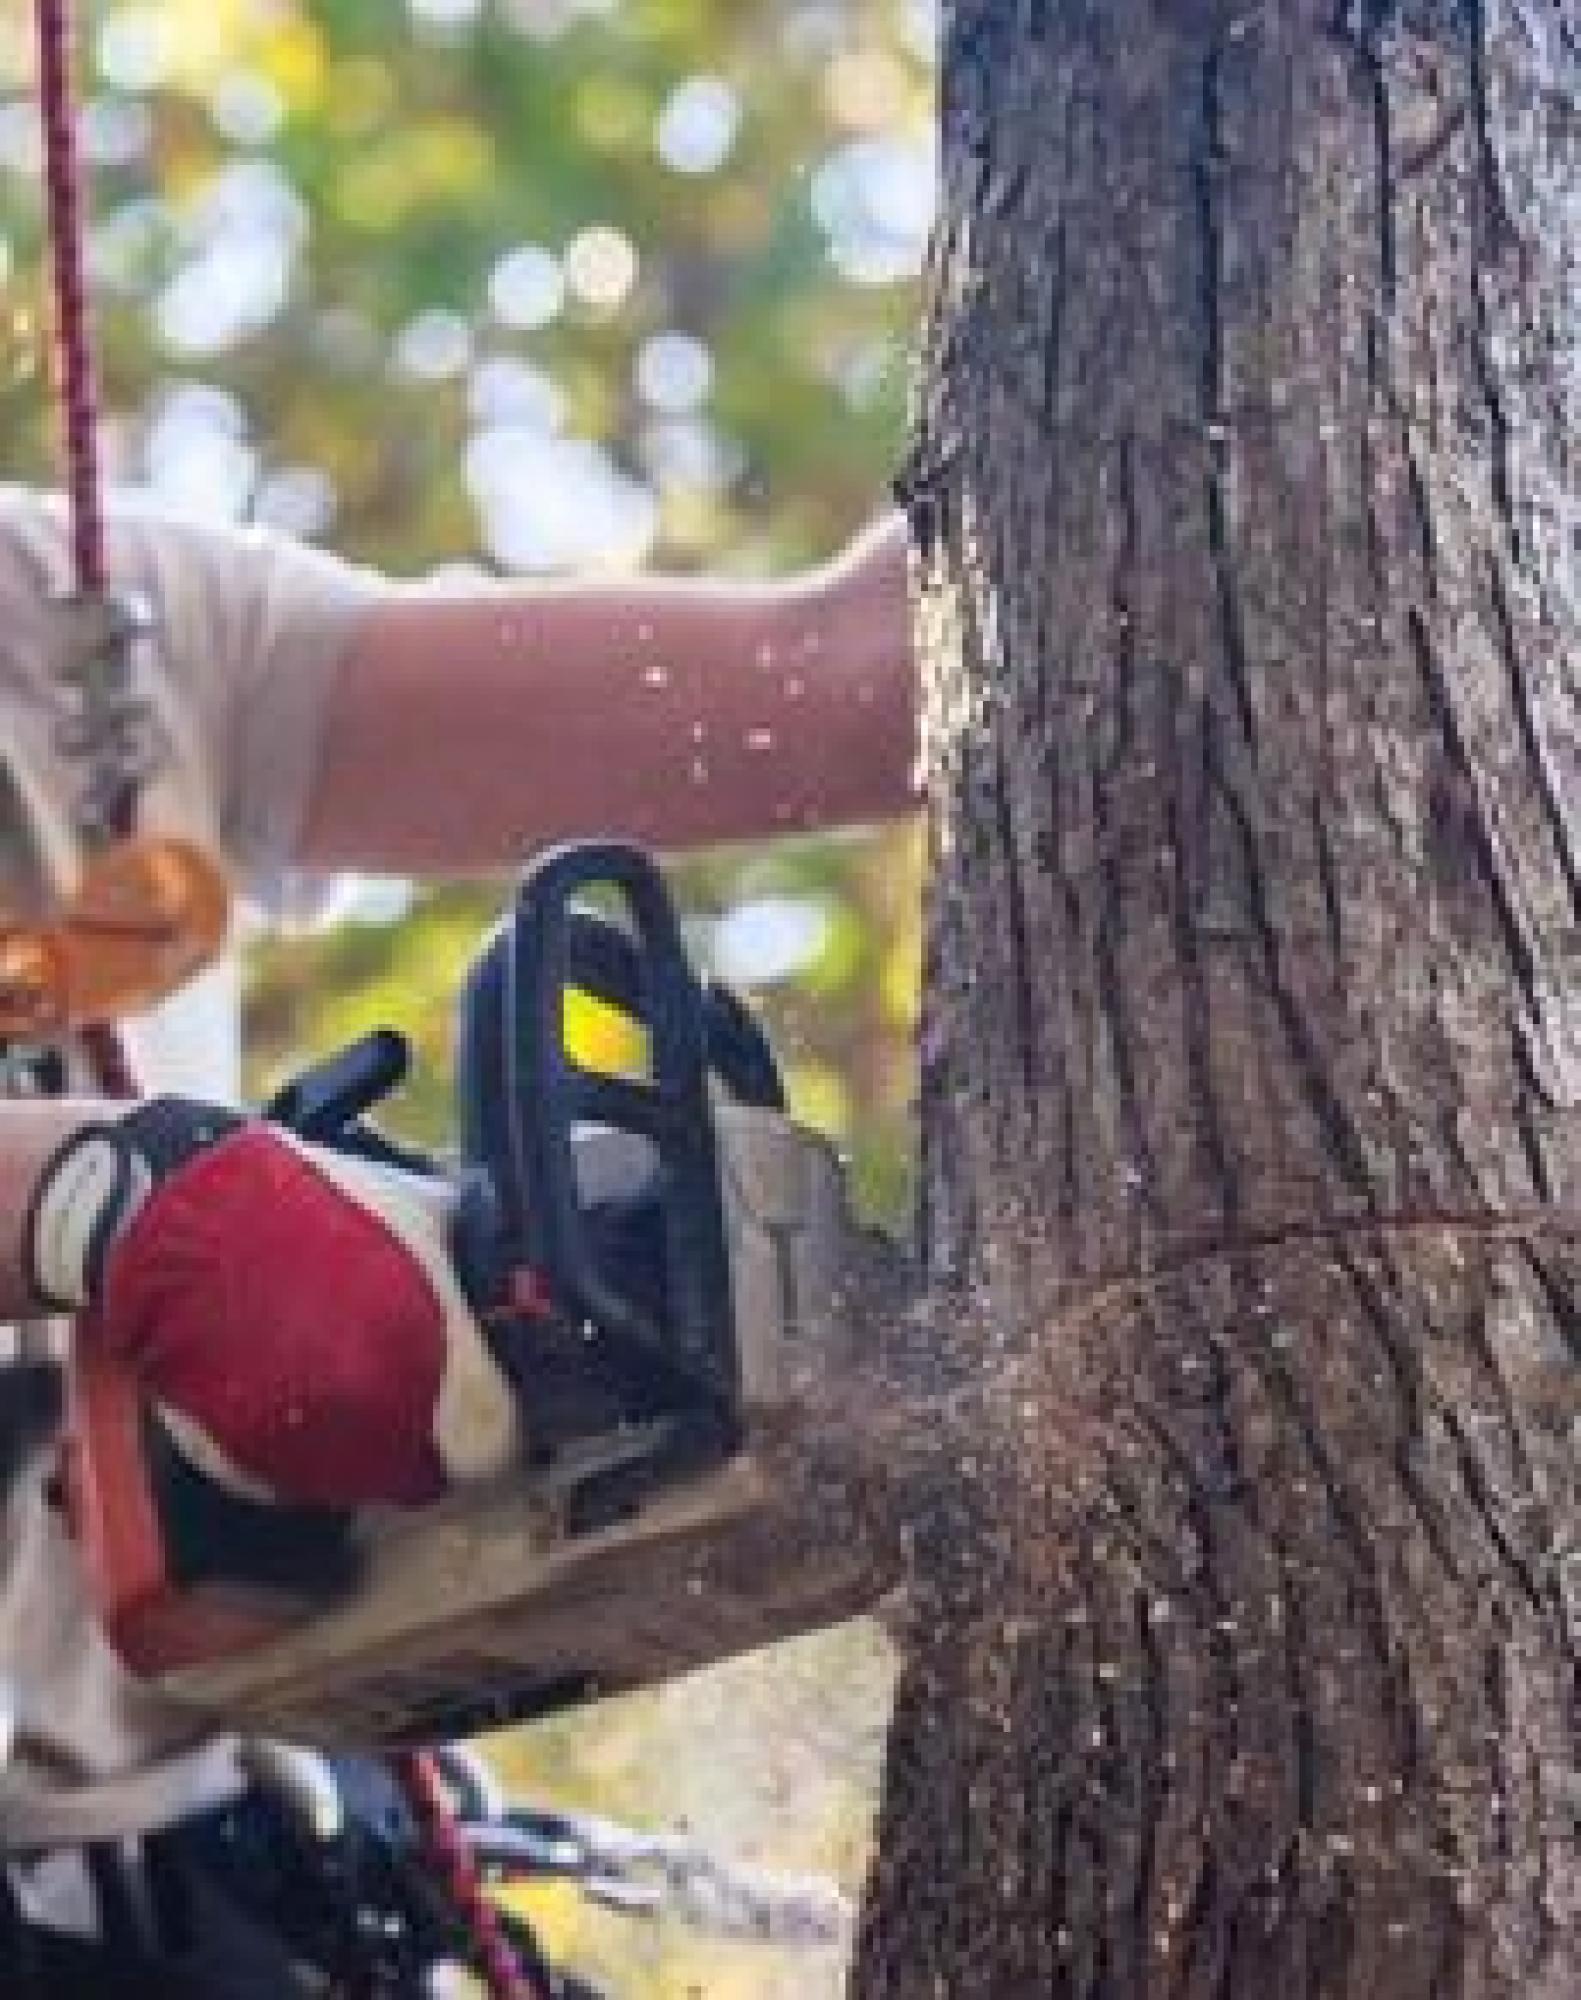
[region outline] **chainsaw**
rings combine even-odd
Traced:
[[[858,1361],[860,1329],[905,1280],[898,1249],[851,1219],[838,1153],[788,1114],[778,1066],[761,1026],[729,989],[696,976],[661,873],[639,848],[603,841],[561,847],[535,862],[472,965],[457,1010],[457,1146],[443,1162],[394,1144],[369,1116],[407,1074],[406,1043],[379,1030],[295,1079],[265,1114],[305,1138],[448,1180],[452,1252],[463,1290],[521,1396],[532,1444],[510,1473],[417,1512],[263,1506],[217,1487],[180,1453],[124,1367],[89,1338],[74,1359],[64,1498],[105,1628],[130,1669],[209,1723],[317,1743],[396,1744],[441,1738],[645,1684],[869,1607],[893,1581],[892,1554],[853,1531],[812,1525],[790,1466],[811,1395]]]

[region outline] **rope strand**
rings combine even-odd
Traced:
[[[42,120],[55,318],[56,381],[62,415],[74,567],[78,591],[85,597],[101,596],[108,585],[98,449],[98,389],[92,349],[84,254],[84,205],[78,146],[73,66],[74,40],[70,0],[36,0],[40,108]]]
[[[409,1752],[393,1758],[390,1763],[420,1831],[429,1862],[466,1929],[491,2000],[555,2000],[551,1988],[536,1978],[529,1978],[520,1965],[496,1911],[485,1893],[481,1873],[465,1832],[448,1803],[440,1771],[433,1757],[425,1752]]]

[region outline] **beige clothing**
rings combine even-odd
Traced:
[[[164,767],[140,806],[144,826],[206,840],[230,863],[250,894],[271,901],[281,890],[313,775],[326,690],[353,619],[380,587],[378,580],[326,554],[250,530],[207,529],[128,502],[110,515],[111,582],[141,593],[154,609],[158,629],[145,688],[156,714]],[[4,751],[58,872],[69,872],[72,858],[62,810],[76,779],[61,761],[55,739],[63,701],[52,659],[52,601],[71,589],[65,514],[55,502],[0,485],[0,699],[4,704]]]
[[[198,527],[130,503],[110,511],[110,559],[114,584],[139,591],[154,609],[155,633],[143,650],[143,689],[156,719],[160,767],[140,806],[144,828],[197,838],[222,856],[243,893],[267,904],[282,897],[314,773],[328,692],[354,623],[379,587],[376,580],[325,555],[255,533]],[[68,1539],[43,1494],[53,1455],[47,1435],[34,1439],[0,1498],[0,1851],[142,1832],[224,1793],[238,1782],[235,1748],[227,1743],[189,1746],[190,1725],[126,1676],[93,1622]],[[51,607],[71,582],[65,519],[59,505],[17,489],[0,488],[0,749],[44,874],[57,886],[71,881],[76,864],[68,810],[79,777],[60,754],[59,619]],[[0,1366],[0,1405],[8,1390],[6,1366]],[[0,1362],[16,1356],[14,1332]]]

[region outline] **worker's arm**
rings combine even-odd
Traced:
[[[506,867],[543,841],[600,832],[667,848],[899,816],[912,804],[913,682],[903,523],[884,521],[831,566],[778,586],[654,579],[594,585],[395,591],[362,614],[333,692],[299,859],[314,867],[439,874]]]

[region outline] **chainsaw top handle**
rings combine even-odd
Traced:
[[[498,1296],[530,1273],[560,1325],[573,1324],[594,1356],[631,1385],[633,1409],[662,1413],[733,1444],[738,1426],[739,1378],[722,1195],[710,1102],[710,1070],[734,1090],[759,1102],[778,1102],[778,1076],[758,1030],[694,975],[662,874],[645,852],[621,842],[584,842],[551,850],[527,869],[510,915],[476,965],[462,1000],[460,1079],[464,1175],[456,1244],[461,1270]],[[647,1199],[660,1239],[660,1298],[609,1253],[610,1239],[578,1179],[577,1151],[590,1128],[636,1141],[652,1162]],[[645,1049],[640,1063],[596,1070],[580,1059],[567,1033],[567,1001],[571,994],[587,995],[636,1023]],[[512,1365],[530,1391],[535,1353],[554,1344],[528,1317],[511,1338]],[[617,902],[619,920],[588,908],[589,896]]]

